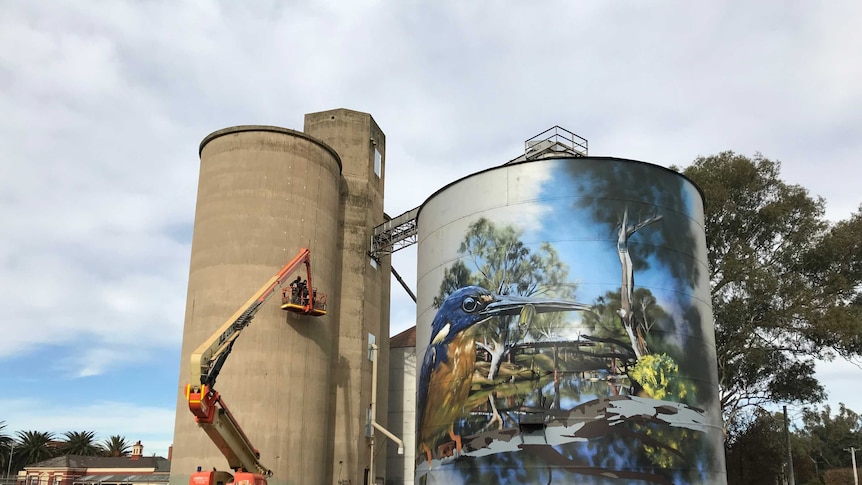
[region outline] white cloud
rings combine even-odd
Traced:
[[[516,177],[518,180],[510,180],[510,190],[518,192],[509,196],[516,196],[529,201],[514,208],[510,207],[500,213],[500,217],[494,220],[500,224],[510,223],[526,232],[542,230],[543,216],[551,211],[551,207],[535,199],[539,196],[544,184],[552,179],[556,165],[552,162],[520,168],[513,168],[510,172],[510,177]]]
[[[74,5],[43,10],[36,4],[14,5],[0,21],[0,79],[7,88],[0,98],[5,114],[0,123],[4,152],[1,218],[5,231],[0,247],[0,285],[8,290],[0,294],[9,326],[0,345],[0,357],[25,354],[42,345],[75,342],[93,353],[82,367],[68,369],[67,373],[87,375],[102,372],[104,366],[129,359],[113,349],[124,344],[139,349],[177,345],[180,334],[192,212],[195,163],[181,164],[182,137],[196,137],[193,133],[171,132],[178,126],[161,108],[168,103],[153,89],[146,89],[129,72],[118,41],[95,13],[77,10]],[[186,158],[194,160],[191,148]]]
[[[302,114],[341,106],[370,112],[387,135],[386,208],[393,216],[420,204],[434,191],[457,178],[507,161],[523,152],[522,141],[557,123],[589,139],[592,154],[623,156],[669,165],[728,149],[782,159],[784,178],[827,198],[830,218],[843,219],[860,204],[854,168],[862,146],[862,86],[862,42],[857,25],[862,5],[851,0],[812,5],[779,2],[695,4],[656,2],[648,5],[555,1],[499,6],[483,2],[217,2],[104,2],[97,7],[70,0],[4,2],[0,25],[0,276],[0,304],[4,308],[0,360],[37,352],[48,344],[89,348],[77,361],[39,364],[63,366],[61,375],[92,375],[157,359],[161,349],[178,349],[183,318],[200,140],[211,131],[235,124],[275,124],[301,130]],[[393,287],[393,332],[416,317],[413,304],[398,286]],[[416,285],[415,255],[395,264],[409,284]],[[833,395],[848,387],[833,374],[823,374]],[[850,396],[847,404],[858,412],[862,403]]]

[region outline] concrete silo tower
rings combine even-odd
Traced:
[[[369,338],[374,338],[379,348],[377,414],[379,422],[383,422],[387,413],[387,393],[379,391],[388,385],[390,261],[387,257],[376,263],[368,254],[373,229],[384,222],[383,205],[385,173],[385,136],[369,114],[340,109],[305,115],[304,131],[336,149],[342,160],[340,231],[338,250],[342,258],[339,270],[341,277],[337,329],[337,354],[333,355],[333,380],[330,397],[332,406],[333,481],[345,483],[363,483],[370,458],[367,443],[366,417],[371,398],[371,363],[368,357]],[[385,470],[385,452],[375,460],[375,470]]]
[[[328,314],[317,318],[283,311],[274,301],[261,308],[250,327],[238,339],[216,386],[273,475],[270,484],[331,483],[339,478],[360,484],[367,459],[364,410],[370,402],[371,363],[367,360],[368,335],[388,337],[389,264],[369,265],[368,245],[374,226],[383,222],[383,161],[385,137],[369,114],[341,109],[306,115],[305,132],[267,126],[237,126],[212,133],[201,142],[201,162],[181,360],[171,479],[171,484],[185,484],[196,468],[227,470],[226,460],[194,422],[183,395],[189,380],[189,355],[303,246],[310,248],[314,286],[328,295]]]

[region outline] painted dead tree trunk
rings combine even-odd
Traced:
[[[720,418],[704,227],[703,198],[697,187],[678,173],[643,162],[599,157],[537,159],[498,167],[457,180],[428,199],[419,214],[417,359],[423,342],[427,344],[417,371],[416,484],[445,485],[457,483],[508,485],[558,483],[726,484],[723,435]],[[515,300],[557,299],[588,302],[578,315],[537,306],[537,316],[520,318],[514,306],[492,305],[491,312],[481,309],[480,300],[450,300],[455,293],[470,287]],[[469,355],[477,357],[469,370],[462,357]],[[471,354],[469,344],[480,350]]]
[[[491,359],[489,371],[487,377],[489,380],[493,380],[496,376],[497,369],[498,369],[503,357],[507,350],[505,343],[498,342],[497,340],[487,338],[482,342],[476,342],[477,347],[485,351],[490,355]]]
[[[477,347],[486,351],[491,357],[491,364],[487,378],[492,381],[496,376],[503,358],[508,355],[515,346],[521,341],[528,331],[536,314],[535,308],[531,305],[527,305],[522,310],[518,317],[508,316],[501,319],[500,329],[501,329],[499,341],[486,339],[482,342],[476,342]]]
[[[660,220],[663,216],[655,215],[631,225],[628,222],[628,211],[626,207],[618,232],[617,249],[622,271],[621,292],[621,306],[618,312],[621,322],[632,343],[632,347],[638,359],[650,353],[645,338],[647,329],[641,323],[634,311],[634,273],[633,264],[628,249],[628,241],[631,236],[644,227]]]

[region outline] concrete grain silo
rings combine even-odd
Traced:
[[[435,192],[418,212],[418,289],[416,346],[418,384],[415,483],[446,485],[548,483],[625,484],[634,483],[717,484],[726,483],[713,325],[710,301],[702,196],[698,188],[681,174],[652,164],[618,158],[575,156],[550,152],[545,157],[506,164],[465,177]]]
[[[307,115],[304,132],[269,126],[239,126],[216,131],[201,141],[201,161],[179,379],[171,484],[186,484],[196,468],[228,470],[222,454],[194,422],[183,393],[189,380],[189,355],[301,248],[310,248],[314,286],[328,295],[327,315],[314,317],[282,311],[277,296],[260,309],[250,326],[240,336],[218,379],[217,389],[254,445],[259,449],[262,462],[274,472],[269,484],[331,483],[339,477],[361,484],[367,463],[364,410],[370,398],[370,363],[367,358],[369,335],[388,336],[389,263],[370,265],[366,246],[374,227],[382,222],[384,136],[369,114],[341,109]]]
[[[332,382],[330,392],[330,434],[332,479],[325,483],[364,484],[369,461],[366,420],[371,398],[371,363],[368,357],[369,339],[374,338],[378,346],[377,421],[386,425],[388,386],[389,350],[390,262],[387,256],[377,262],[368,257],[373,229],[386,221],[383,211],[385,172],[385,136],[369,114],[340,109],[305,115],[304,132],[336,148],[342,160],[343,168],[340,187],[339,236],[337,250],[341,260],[337,270],[341,280],[337,290],[338,320],[334,325],[337,352],[332,355]],[[385,453],[375,457],[375,477],[380,480],[385,469]]]

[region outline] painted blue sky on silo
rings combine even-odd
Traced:
[[[616,244],[618,225],[627,207],[630,225],[642,217],[657,214],[663,216],[661,220],[636,232],[629,240],[629,245],[663,246],[667,244],[666,231],[703,231],[691,217],[698,208],[700,195],[695,187],[681,176],[659,167],[627,161],[580,159],[562,159],[514,166],[510,170],[532,172],[530,182],[533,193],[517,210],[518,216],[511,223],[524,231],[521,239],[532,248],[537,248],[541,242],[550,242],[569,268],[569,280],[578,284],[576,296],[579,301],[588,303],[610,291],[619,291],[621,269]],[[677,320],[682,319],[681,299],[697,298],[704,290],[673,273],[667,263],[649,251],[644,258],[636,262],[635,286],[651,289],[659,304]],[[598,179],[595,168],[599,163],[612,166],[603,173],[617,173],[638,164],[653,177],[665,179],[664,184],[676,185],[678,197],[669,198],[659,191],[650,179],[640,180],[645,189],[635,194],[625,193],[605,194],[608,198],[596,200],[592,198],[602,180]],[[616,221],[598,220],[589,205],[604,204],[608,211],[616,211]],[[694,254],[696,247],[676,247],[680,258],[696,257],[705,266],[706,254]],[[630,201],[625,198],[635,195]]]
[[[584,483],[626,483],[589,476],[610,471],[628,473],[632,480],[672,479],[674,483],[702,483],[721,460],[721,427],[717,423],[716,378],[703,228],[700,224],[700,194],[684,177],[660,167],[628,160],[597,158],[537,161],[500,167],[464,178],[431,198],[422,209],[421,266],[422,289],[433,289],[436,298],[445,298],[458,286],[479,285],[509,293],[570,298],[591,308],[528,321],[493,319],[465,339],[475,338],[478,355],[472,375],[470,396],[461,403],[462,415],[426,425],[429,430],[452,424],[449,437],[424,432],[426,420],[421,422],[418,435],[427,448],[417,463],[418,476],[427,476],[431,483],[479,483],[489,472],[501,473],[494,483],[533,483],[551,463],[565,463],[563,467]],[[525,443],[518,416],[540,409],[546,424],[539,456],[519,445]],[[443,324],[423,341],[437,345],[423,365],[438,366],[439,347],[454,337]],[[645,451],[639,441],[657,437],[665,450],[684,440],[686,451],[662,458],[663,451]],[[418,409],[432,417],[434,408],[419,396]],[[555,258],[565,266],[566,275],[561,282],[547,270],[560,274]],[[536,272],[527,271],[511,261],[529,262]],[[633,273],[633,285],[628,282],[623,262]],[[498,417],[502,434],[495,432],[493,415]],[[658,374],[664,376],[658,386],[649,383]],[[421,314],[427,325],[435,310]],[[592,460],[597,453],[606,458],[599,464]],[[467,440],[459,451],[456,436]],[[620,239],[620,226],[628,230]],[[565,292],[574,285],[574,296]],[[673,409],[669,415],[657,409]]]

